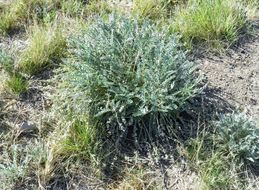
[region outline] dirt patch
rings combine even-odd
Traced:
[[[207,55],[197,61],[201,64],[201,69],[202,73],[204,73],[208,80],[208,84],[209,88],[215,89],[220,97],[228,102],[232,105],[237,109],[241,111],[245,111],[254,117],[259,117],[259,34],[252,39],[252,40],[247,43],[245,43],[240,47],[234,50],[229,50],[223,55],[218,56],[212,55]],[[259,29],[256,29],[258,34],[259,33]]]

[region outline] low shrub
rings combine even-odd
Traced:
[[[242,162],[247,164],[251,164],[258,165],[259,163],[259,129],[257,125],[254,121],[243,114],[233,114],[231,115],[223,116],[217,124],[217,130],[218,136],[217,140],[219,148],[226,148],[226,152],[227,152],[234,158],[239,162]]]
[[[28,85],[27,81],[26,80],[20,73],[16,71],[14,64],[14,59],[4,51],[2,50],[0,50],[0,65],[3,70],[7,73],[8,77],[7,79],[3,81],[4,85],[5,88],[9,91],[17,95],[18,95],[26,91],[27,91]]]
[[[51,66],[56,62],[59,61],[64,54],[66,47],[66,39],[61,30],[63,29],[57,24],[42,25],[44,26],[36,25],[32,28],[29,37],[29,44],[27,48],[21,53],[20,58],[18,62],[18,68],[23,72],[29,75],[33,75],[39,73],[45,68]]]
[[[96,120],[100,124],[107,126],[107,134],[118,142],[131,134],[137,142],[137,139],[150,139],[167,130],[173,129],[171,121],[175,118],[180,111],[184,110],[189,100],[201,90],[198,86],[200,78],[195,72],[196,68],[195,64],[187,60],[185,52],[181,50],[181,46],[175,37],[168,36],[166,32],[158,32],[153,24],[146,22],[139,26],[138,21],[118,17],[113,15],[107,22],[100,20],[90,26],[88,30],[70,40],[71,58],[66,61],[58,80],[62,81],[58,87],[57,96],[62,110],[72,110],[75,116],[88,115]]]
[[[183,39],[187,44],[191,48],[193,44],[195,45],[203,43],[214,46],[215,47],[219,47],[226,44],[230,45],[237,41],[242,30],[246,24],[246,14],[242,6],[234,1],[222,0],[192,0],[184,7],[179,9],[174,17],[174,21],[171,27],[171,32],[177,32],[181,34]]]
[[[2,50],[0,50],[0,68],[4,69],[4,70],[10,74],[13,72],[14,66],[14,62],[13,58],[4,51]]]
[[[38,184],[33,181],[32,178],[38,176],[43,163],[46,161],[46,148],[40,141],[30,142],[33,144],[26,145],[18,144],[14,144],[7,146],[3,146],[1,152],[0,175],[1,181],[0,188],[5,189],[23,189],[24,187],[32,189],[39,189]]]
[[[251,173],[251,168],[258,168],[259,132],[259,128],[253,120],[244,114],[231,114],[229,115],[222,115],[218,122],[213,122],[211,126],[215,130],[213,134],[210,129],[199,133],[196,139],[189,139],[184,152],[187,157],[191,162],[190,163],[197,171],[203,180],[205,189],[238,189],[247,189],[249,182],[249,173]]]

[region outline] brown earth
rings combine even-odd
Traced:
[[[199,59],[200,67],[202,73],[206,76],[208,83],[208,88],[212,89],[217,95],[219,97],[227,102],[238,110],[243,111],[251,115],[257,119],[259,116],[259,34],[259,23],[258,21],[254,28],[255,35],[251,38],[242,43],[239,47],[233,49],[227,50],[227,52],[223,54],[217,55],[206,55]]]

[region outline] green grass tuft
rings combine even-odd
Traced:
[[[89,122],[76,120],[73,123],[69,130],[68,135],[64,140],[65,141],[62,141],[60,146],[62,150],[61,152],[65,153],[65,155],[69,155],[71,157],[76,157],[83,160],[83,159],[89,161],[94,154],[94,147],[97,147],[96,135],[96,131],[94,126],[92,126],[88,123]]]
[[[19,94],[26,92],[28,88],[28,83],[26,79],[22,76],[19,74],[15,74],[17,73],[13,74],[12,74],[8,80],[6,82],[6,86],[8,89],[9,90],[13,93],[17,95],[21,95]]]
[[[192,47],[193,45],[202,44],[204,43],[210,46],[215,47],[221,47],[227,44],[228,46],[232,44],[237,41],[242,30],[246,25],[246,14],[242,6],[234,1],[222,0],[191,0],[187,5],[179,9],[175,16],[171,27],[171,31],[180,33],[183,39],[187,44],[188,47]]]
[[[132,13],[137,16],[140,18],[138,19],[148,19],[157,20],[165,18],[171,16],[173,9],[175,6],[181,4],[186,3],[186,0],[148,0],[144,1],[140,0],[135,0],[134,3]]]

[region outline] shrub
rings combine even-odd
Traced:
[[[89,3],[86,8],[85,11],[86,13],[85,14],[89,16],[92,15],[100,15],[100,16],[104,15],[104,16],[113,12],[114,11],[109,3],[109,2],[101,0],[91,0],[93,1],[89,1]]]
[[[26,91],[28,86],[28,84],[26,80],[22,75],[17,72],[14,66],[14,61],[12,57],[2,50],[0,50],[0,65],[3,70],[7,73],[8,77],[8,79],[3,81],[6,88],[13,93],[18,95]]]
[[[35,141],[28,145],[14,144],[7,146],[3,146],[1,152],[0,175],[1,180],[0,187],[2,189],[23,189],[26,185],[26,188],[31,189],[38,189],[37,183],[32,183],[32,178],[37,177],[40,172],[41,167],[42,169],[42,163],[44,163],[47,155],[46,148],[41,142]]]
[[[217,124],[217,131],[218,135],[217,144],[222,147],[227,149],[225,152],[227,152],[239,162],[242,162],[248,164],[253,164],[258,165],[259,157],[259,129],[255,122],[243,114],[233,114],[231,115],[223,116]]]
[[[49,66],[53,66],[53,63],[60,60],[63,55],[66,48],[66,40],[61,30],[60,26],[54,24],[52,25],[46,25],[42,26],[36,25],[32,28],[31,33],[29,37],[29,45],[22,53],[19,60],[18,65],[21,71],[29,75],[33,75],[39,73],[45,68]]]
[[[13,58],[4,51],[2,50],[0,50],[0,65],[2,69],[3,69],[10,74],[13,72],[14,66],[14,62]]]
[[[169,120],[174,118],[180,111],[184,109],[189,99],[201,90],[197,86],[201,78],[195,74],[196,65],[188,61],[180,45],[175,37],[169,36],[164,32],[158,32],[152,24],[146,22],[139,26],[136,20],[132,20],[115,16],[110,18],[107,22],[99,20],[80,35],[70,40],[71,58],[67,60],[62,72],[59,76],[62,82],[59,86],[59,90],[57,96],[64,109],[69,109],[73,111],[75,115],[82,115],[86,114],[95,119],[100,123],[106,126],[109,133],[117,142],[130,134],[144,139],[153,137],[165,129],[170,129],[170,125]]]
[[[245,12],[242,7],[233,1],[223,0],[192,0],[183,8],[178,11],[175,16],[175,20],[170,29],[174,32],[178,32],[182,35],[183,39],[190,47],[194,44],[205,43],[215,46],[221,46],[225,43],[231,44],[238,40],[240,33],[246,24],[246,19]]]

